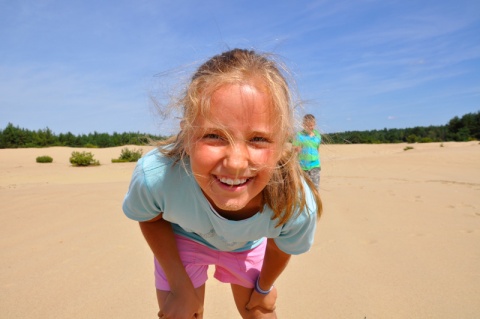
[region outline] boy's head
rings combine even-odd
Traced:
[[[310,114],[306,114],[303,119],[303,127],[306,132],[309,133],[313,132],[313,131],[315,127],[316,123],[314,115]]]

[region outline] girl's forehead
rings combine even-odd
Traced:
[[[264,109],[258,109],[249,107],[227,108],[223,109],[214,107],[199,115],[196,120],[197,123],[204,127],[211,127],[237,130],[240,129],[262,130],[264,131],[278,129],[278,116],[270,106]]]
[[[223,117],[227,115],[234,117],[251,117],[252,115],[271,118],[274,118],[276,113],[273,106],[271,96],[265,91],[254,85],[248,83],[246,84],[235,84],[222,86],[212,94],[207,112],[203,113],[210,117]]]
[[[259,87],[253,83],[235,83],[221,86],[209,95],[210,99],[204,99],[202,104],[197,105],[198,107],[195,117],[191,119],[193,126],[192,128],[196,128],[196,133],[201,134],[201,131],[212,130],[226,131],[232,134],[250,135],[256,132],[271,136],[282,136],[281,114],[272,103],[272,97],[261,86]]]
[[[279,129],[273,117],[266,114],[251,112],[244,112],[240,114],[234,114],[231,112],[217,112],[219,113],[211,112],[214,114],[206,114],[206,116],[199,116],[195,122],[196,129],[205,130],[211,130],[228,132],[230,134],[237,135],[250,135],[255,133],[259,133],[271,136],[279,133]]]

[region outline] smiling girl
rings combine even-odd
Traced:
[[[266,56],[247,50],[235,49],[215,56],[200,66],[194,75],[181,101],[183,111],[182,130],[174,137],[146,155],[137,163],[128,192],[124,200],[123,209],[127,216],[139,222],[141,230],[155,257],[155,279],[160,318],[203,318],[203,307],[208,266],[215,265],[215,279],[230,284],[237,309],[243,318],[276,318],[275,307],[277,291],[273,284],[286,267],[291,256],[307,252],[313,243],[317,220],[321,213],[321,201],[315,186],[303,174],[295,155],[287,146],[294,134],[293,104],[288,85],[278,66]]]

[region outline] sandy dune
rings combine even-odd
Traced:
[[[315,244],[309,253],[294,258],[277,284],[279,290],[278,311],[279,318],[402,318],[480,318],[480,143],[470,143],[363,145],[322,145],[323,162],[321,188],[325,210],[319,226]],[[68,160],[74,148],[54,148],[41,149],[1,149],[0,157],[0,318],[34,318],[41,319],[64,318],[155,318],[157,309],[152,276],[152,256],[135,222],[129,220],[122,214],[121,203],[128,186],[134,163],[112,164],[110,159],[118,157],[122,148],[89,149],[102,164],[98,167],[77,168],[70,165]],[[238,318],[228,287],[210,279],[207,283],[206,318]],[[53,164],[37,164],[34,158],[46,154],[54,158]],[[412,150],[404,151],[405,146],[413,146]]]

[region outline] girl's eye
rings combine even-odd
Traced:
[[[224,139],[221,135],[213,133],[208,133],[203,136],[203,139],[208,140],[210,140],[219,141]]]
[[[257,137],[253,137],[251,140],[252,143],[257,143],[255,144],[264,143],[270,143],[270,140],[268,138],[260,136],[255,136]]]

